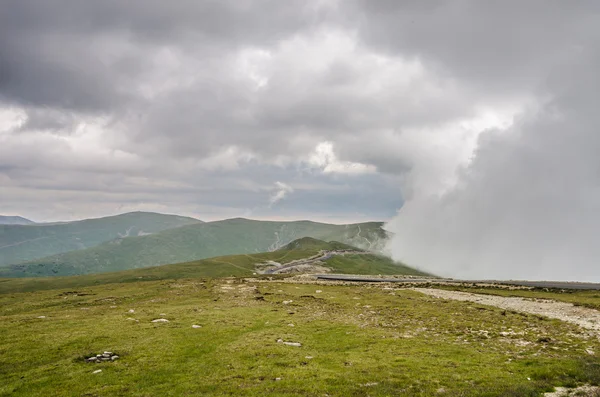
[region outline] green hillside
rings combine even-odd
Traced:
[[[314,238],[310,237],[303,237],[289,243],[282,247],[276,251],[296,251],[300,250],[313,251],[317,252],[321,250],[361,250],[348,244],[341,243],[336,241],[330,241],[328,242]]]
[[[0,265],[5,265],[19,263],[70,251],[88,248],[124,236],[134,236],[157,232],[168,229],[201,222],[199,220],[187,217],[144,212],[133,212],[115,216],[71,222],[24,225],[0,225]]]
[[[255,276],[256,265],[269,261],[274,261],[284,264],[300,259],[308,258],[317,254],[322,251],[331,251],[348,249],[356,251],[356,248],[334,241],[329,243],[313,239],[299,239],[276,251],[253,254],[246,254],[215,257],[201,260],[111,273],[63,277],[25,278],[10,278],[0,279],[0,293],[27,292],[38,290],[65,288],[74,288],[104,284],[173,279],[181,279],[209,277],[213,278],[235,276]],[[325,266],[329,267],[333,273],[348,274],[375,274],[428,275],[419,271],[380,255],[366,253],[358,255],[335,256],[325,261]]]
[[[386,239],[386,233],[382,228],[382,223],[374,222],[349,225],[337,225],[318,223],[307,221],[283,222],[257,221],[238,218],[216,222],[199,223],[168,230],[146,236],[125,238],[107,242],[95,247],[61,254],[21,264],[0,268],[0,276],[7,277],[60,276],[118,271],[130,269],[148,267],[225,255],[250,254],[276,250],[296,239],[307,236],[327,241],[337,241],[364,249],[382,247]]]

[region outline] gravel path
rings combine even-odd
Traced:
[[[438,298],[473,302],[485,305],[495,306],[504,309],[544,316],[572,323],[586,329],[595,331],[600,337],[600,311],[580,306],[574,306],[573,304],[543,299],[534,299],[515,297],[504,297],[500,296],[476,294],[463,292],[423,288],[413,288],[413,290]]]

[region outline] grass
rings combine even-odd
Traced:
[[[252,254],[273,250],[302,237],[311,237],[327,241],[335,240],[361,248],[380,248],[387,236],[382,227],[382,223],[374,222],[350,225],[334,225],[307,221],[285,222],[273,222],[242,219],[230,219],[228,220],[193,224],[162,231],[151,235],[126,238],[108,242],[89,248],[68,252],[31,261],[26,263],[0,267],[0,277],[23,277],[64,276],[118,271],[180,262],[184,262],[225,255]]]
[[[534,396],[555,386],[573,386],[581,383],[598,384],[600,380],[600,363],[597,357],[586,355],[585,348],[600,351],[600,342],[572,325],[536,316],[512,313],[472,303],[438,300],[410,290],[391,290],[378,286],[344,286],[297,284],[282,282],[248,282],[235,278],[215,279],[183,279],[125,283],[0,294],[0,395],[23,396],[183,396],[187,395],[298,396],[432,396]],[[90,364],[83,362],[83,357],[106,350],[114,351],[122,357],[114,363]],[[278,339],[303,343],[302,347],[284,346]],[[150,323],[162,313],[169,323]],[[541,336],[550,339],[548,343],[539,342]],[[501,332],[511,330],[511,336],[502,336]],[[202,325],[201,329],[192,329],[191,324]]]

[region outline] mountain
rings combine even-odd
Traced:
[[[324,251],[348,250],[359,253],[334,256],[323,260],[323,266],[329,268],[330,272],[342,274],[386,274],[426,276],[430,275],[396,262],[387,257],[368,252],[334,241],[328,242],[311,239],[299,239],[276,251],[252,254],[234,255],[216,257],[194,261],[111,273],[93,274],[77,276],[0,279],[0,294],[7,293],[64,288],[76,288],[95,285],[159,280],[216,277],[242,277],[247,276],[262,277],[256,274],[261,265],[268,262],[277,262],[287,266],[293,261],[297,261],[307,258],[313,258]]]
[[[133,212],[114,216],[70,222],[23,225],[0,225],[0,265],[14,264],[48,256],[87,248],[122,237],[144,235],[158,232],[168,229],[202,222],[193,218],[144,212]]]
[[[146,236],[121,238],[107,242],[91,248],[55,255],[0,269],[0,277],[20,277],[87,274],[118,271],[195,260],[223,255],[250,254],[276,250],[301,237],[309,237],[329,241],[333,240],[364,249],[379,250],[384,247],[387,236],[380,222],[374,222],[346,225],[335,225],[305,221],[283,222],[260,221],[238,218],[221,221],[191,224]]]
[[[0,215],[0,225],[28,225],[36,223],[28,219],[18,216],[6,216]]]

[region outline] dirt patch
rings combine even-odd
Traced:
[[[579,396],[583,396],[596,397],[600,396],[600,387],[596,386],[582,386],[577,388],[572,389],[568,389],[563,387],[557,387],[554,392],[545,393],[543,397],[556,397]]]
[[[538,315],[556,319],[575,324],[583,328],[594,331],[600,337],[600,311],[567,303],[543,299],[534,299],[515,297],[507,297],[476,294],[463,292],[424,288],[411,288],[414,290],[437,298],[471,302],[498,307],[504,309]]]

